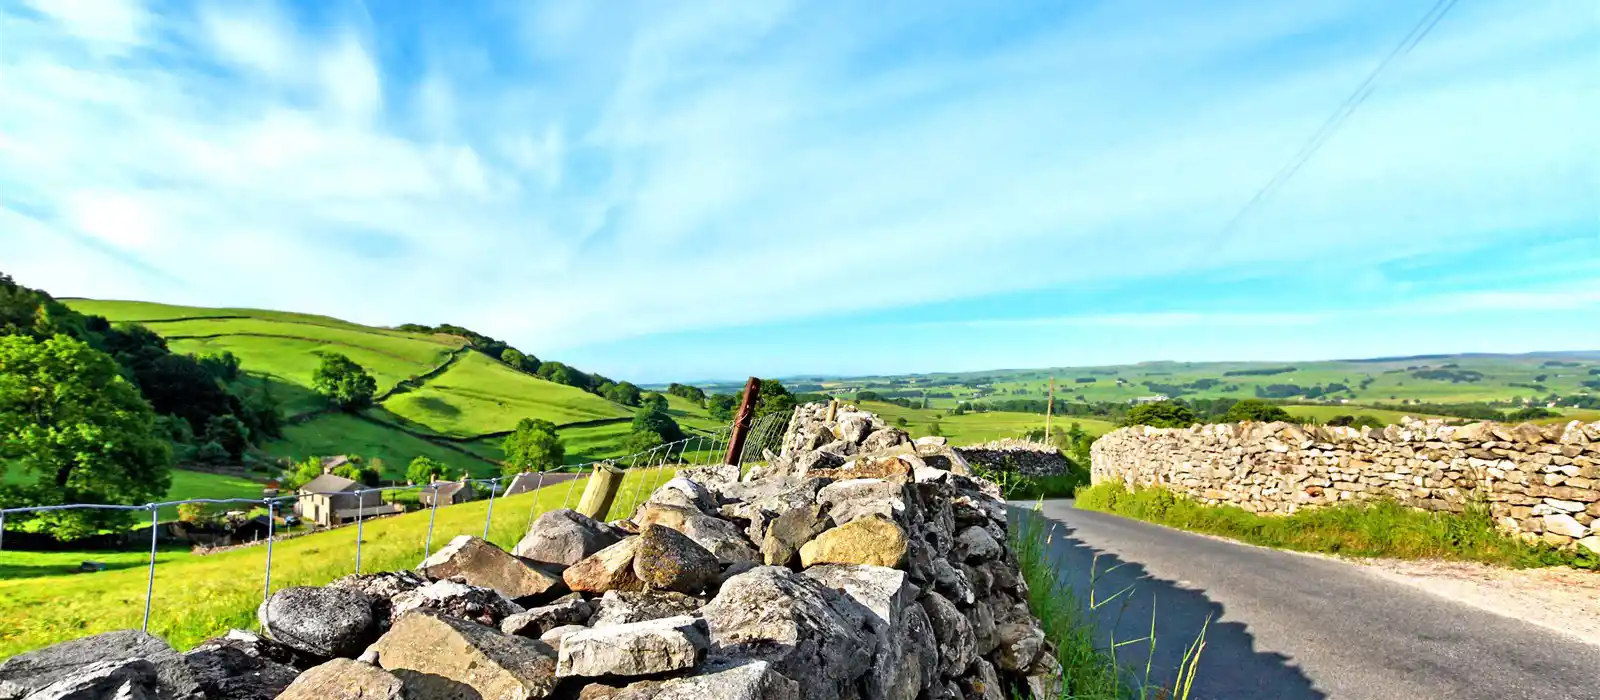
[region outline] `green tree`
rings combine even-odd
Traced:
[[[936,421],[929,424],[928,433],[931,436],[943,436],[942,426]]]
[[[507,436],[503,443],[505,458],[503,465],[504,473],[509,475],[526,471],[543,471],[559,467],[565,460],[564,446],[553,423],[542,419],[524,418],[518,422],[512,434]]]
[[[737,408],[739,400],[739,396],[728,394],[715,394],[709,397],[707,404],[708,412],[711,418],[721,421],[731,421]]]
[[[203,438],[208,442],[215,442],[224,450],[229,458],[236,461],[242,459],[243,454],[249,443],[249,431],[242,420],[232,415],[219,415],[211,417],[207,422]]]
[[[631,431],[625,445],[629,452],[640,452],[654,448],[664,444],[676,442],[683,439],[684,435],[680,427],[666,412],[651,404],[647,404],[636,413],[631,425]]]
[[[549,381],[588,390],[592,385],[590,376],[563,363],[548,361],[540,365],[537,371],[537,375]]]
[[[604,397],[614,402],[630,406],[638,406],[641,400],[642,394],[639,387],[629,382],[625,381],[608,387],[603,392]]]
[[[0,337],[0,478],[9,469],[17,469],[24,478],[0,491],[0,500],[10,505],[52,505],[72,503],[145,503],[163,497],[171,483],[169,442],[160,435],[153,410],[121,374],[112,358],[76,339],[58,335],[42,341],[21,335]],[[129,523],[127,512],[103,510],[45,512],[33,516],[43,529],[69,540]]]
[[[795,408],[796,401],[791,393],[779,380],[773,379],[760,380],[758,396],[754,412],[755,416],[759,417],[774,413],[789,412]]]
[[[1289,422],[1294,420],[1290,414],[1279,406],[1263,401],[1255,399],[1245,399],[1237,402],[1229,409],[1223,417],[1223,422],[1234,423],[1246,421],[1263,422],[1271,422],[1278,421]]]
[[[230,456],[227,450],[218,441],[207,441],[196,447],[192,455],[193,460],[202,464],[217,465],[224,465],[230,461]]]
[[[376,381],[363,367],[343,354],[323,351],[320,363],[313,376],[313,385],[315,390],[343,410],[353,412],[369,406],[376,391]]]
[[[351,461],[332,469],[331,473],[351,480],[366,486],[375,487],[381,485],[381,472],[376,468],[362,464],[352,457]]]
[[[909,423],[906,417],[900,416],[895,419],[895,425],[902,428],[906,427]]]
[[[311,457],[292,465],[287,476],[283,480],[283,486],[286,491],[292,491],[297,490],[322,474],[323,471],[320,458]]]
[[[523,353],[516,349],[508,347],[502,351],[499,359],[504,363],[514,368],[519,370],[523,369],[526,357]]]
[[[1142,425],[1161,428],[1186,428],[1199,421],[1191,407],[1181,401],[1171,400],[1141,404],[1130,409],[1121,424],[1125,426]]]
[[[426,456],[419,455],[412,460],[407,469],[406,474],[407,480],[413,484],[429,484],[437,479],[446,477],[448,468],[445,464],[432,459]]]
[[[644,395],[641,401],[642,406],[655,408],[657,410],[664,412],[668,411],[669,406],[668,401],[663,395],[657,392],[653,392]]]

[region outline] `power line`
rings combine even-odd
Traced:
[[[1455,6],[1458,0],[1438,0],[1412,29],[1368,75],[1311,137],[1237,213],[1219,230],[1218,239],[1223,242],[1234,233],[1240,223],[1262,202],[1274,195],[1324,145],[1356,109],[1360,107],[1375,90],[1377,79],[1394,60],[1411,52]]]

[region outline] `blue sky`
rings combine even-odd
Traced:
[[[1591,0],[1462,1],[1420,47],[1385,72],[1376,92],[1294,179],[1225,235],[1223,226],[1431,7],[1433,0],[956,2],[482,3],[0,0],[0,269],[55,294],[319,312],[373,324],[453,322],[505,339],[538,355],[635,381],[824,373],[880,373],[1129,362],[1142,360],[1303,359],[1461,351],[1600,349],[1600,83],[1600,14]]]

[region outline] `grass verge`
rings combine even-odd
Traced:
[[[1038,618],[1062,668],[1062,700],[1161,700],[1189,698],[1194,682],[1199,659],[1205,645],[1203,629],[1190,646],[1170,687],[1151,684],[1151,667],[1148,662],[1142,669],[1126,669],[1119,666],[1113,648],[1148,642],[1153,656],[1156,633],[1153,619],[1150,636],[1131,640],[1111,640],[1111,649],[1097,646],[1095,638],[1095,617],[1100,609],[1132,591],[1125,590],[1100,601],[1093,597],[1095,572],[1090,572],[1091,600],[1082,601],[1062,576],[1060,568],[1050,556],[1051,526],[1036,510],[1018,517],[1011,531],[1011,544],[1016,554],[1020,571],[1029,588],[1029,606]]]
[[[1528,544],[1498,531],[1486,508],[1474,506],[1461,513],[1441,513],[1416,510],[1390,500],[1303,510],[1288,516],[1262,516],[1234,506],[1208,506],[1159,487],[1128,488],[1120,483],[1103,483],[1078,491],[1076,507],[1134,518],[1189,531],[1222,536],[1252,544],[1284,549],[1362,557],[1463,560],[1517,568],[1563,565],[1600,570],[1600,559],[1584,553],[1562,551],[1550,546]]]

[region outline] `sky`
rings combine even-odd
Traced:
[[[1300,360],[1446,352],[1600,349],[1600,6],[1590,0],[1465,0],[1414,49],[1387,67],[1370,96],[1288,183],[1228,224],[1433,6],[1433,0],[912,2],[528,2],[0,0],[0,271],[57,295],[316,312],[374,325],[454,322],[541,356],[635,382],[823,374],[849,375],[1182,360]]]

